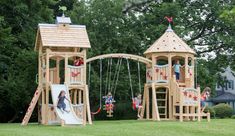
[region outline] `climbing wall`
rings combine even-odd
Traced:
[[[34,96],[31,102],[25,115],[21,124],[22,125],[27,125],[30,118],[35,107],[41,93],[42,89],[38,89],[40,88],[38,87],[34,94]]]

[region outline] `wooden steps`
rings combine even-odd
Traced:
[[[162,121],[162,119],[167,119],[167,111],[168,97],[168,91],[165,89],[161,90],[157,90],[156,92],[157,106],[158,104],[159,115]]]

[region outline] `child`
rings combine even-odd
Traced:
[[[66,94],[64,90],[61,90],[61,91],[58,97],[57,104],[56,106],[58,106],[56,107],[60,109],[63,114],[64,112],[64,111],[68,113],[71,111],[66,110],[66,104],[64,102],[65,99],[70,102],[69,99],[66,98],[65,94]]]
[[[113,102],[115,102],[115,101],[112,96],[111,92],[108,92],[108,94],[102,98],[106,99],[105,100],[105,107],[107,111],[112,111],[113,109]]]
[[[206,106],[206,103],[205,103],[208,98],[210,97],[211,89],[208,87],[206,87],[201,94],[201,108],[202,110],[201,111],[203,112]]]
[[[80,66],[84,64],[84,62],[82,58],[80,57],[81,58],[77,57],[76,57],[74,61],[74,66]]]
[[[174,70],[176,77],[176,81],[179,82],[180,76],[180,68],[184,67],[180,65],[179,60],[176,60],[176,64],[173,65]]]
[[[142,107],[142,95],[140,93],[137,95],[138,96],[134,98],[134,100],[135,108],[138,109],[137,116],[139,119],[141,117],[140,114]]]
[[[111,92],[108,92],[107,96],[103,97],[105,98],[105,104],[112,104],[114,102]]]

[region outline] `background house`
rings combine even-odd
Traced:
[[[226,103],[228,104],[232,107],[234,112],[235,112],[235,80],[235,72],[230,69],[232,68],[228,67],[227,67],[224,72],[220,74],[223,80],[218,81],[216,87],[216,95],[215,97],[210,99],[209,101],[214,105],[215,105],[219,103]]]

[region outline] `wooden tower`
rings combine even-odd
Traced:
[[[79,118],[83,119],[83,123],[85,126],[87,119],[91,123],[90,111],[89,100],[89,93],[86,81],[86,69],[87,49],[91,47],[85,25],[72,25],[69,17],[56,17],[56,24],[39,24],[36,38],[35,49],[38,53],[38,87],[31,102],[27,112],[22,122],[22,125],[27,125],[28,121],[37,102],[38,102],[38,122],[45,125],[52,124],[61,121],[57,116],[55,112],[55,108],[52,103],[51,95],[51,89],[50,85],[55,84],[59,84],[66,85],[69,91],[69,95],[71,102],[73,106],[73,110]],[[73,61],[75,57],[82,58],[84,62],[84,64],[80,66],[73,66]]]
[[[200,88],[194,89],[194,69],[195,53],[182,39],[178,37],[169,25],[168,29],[166,30],[164,34],[149,47],[144,53],[146,57],[152,61],[151,67],[146,67],[146,79],[147,79],[144,90],[143,101],[143,108],[141,114],[141,118],[151,119],[153,120],[168,119],[166,120],[180,119],[180,120],[198,117],[198,120],[200,120],[199,116],[201,115],[200,108]],[[180,78],[179,82],[176,81],[173,66],[177,59],[182,66],[180,70]],[[152,111],[149,110],[152,109]]]

